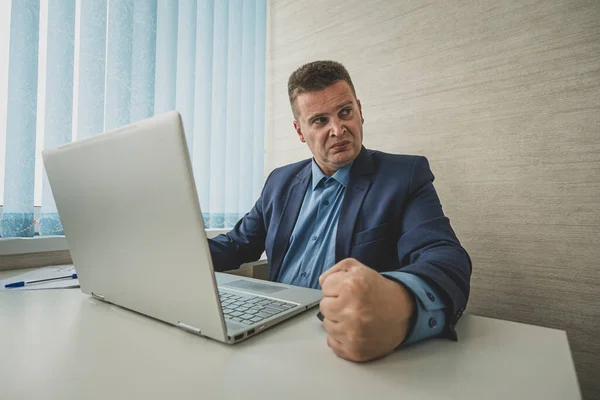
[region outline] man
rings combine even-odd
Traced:
[[[322,289],[324,297],[320,305],[328,345],[340,357],[355,361],[365,361],[387,355],[399,346],[442,334],[456,340],[455,325],[465,309],[469,293],[471,263],[468,254],[461,246],[444,214],[432,182],[434,178],[425,157],[394,155],[365,149],[362,145],[364,120],[361,106],[348,72],[341,64],[330,61],[316,61],[300,67],[289,78],[288,91],[294,118],[294,127],[301,142],[308,145],[314,158],[276,169],[271,173],[255,206],[227,235],[220,235],[209,242],[215,270],[228,270],[258,259],[265,249],[270,264],[269,279],[279,282]]]

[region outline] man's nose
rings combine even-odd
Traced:
[[[332,136],[342,136],[346,130],[342,122],[339,118],[332,118],[332,123],[330,132]]]

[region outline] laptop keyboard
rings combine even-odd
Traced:
[[[252,325],[270,317],[291,309],[297,306],[297,304],[276,300],[266,298],[261,296],[243,295],[234,294],[230,292],[226,292],[219,290],[220,299],[223,312],[226,319],[233,320],[248,325]]]

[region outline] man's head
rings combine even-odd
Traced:
[[[364,121],[360,102],[357,98],[350,76],[344,66],[334,61],[316,61],[304,65],[292,73],[288,82],[288,93],[294,117],[294,126],[301,141],[307,144],[321,170],[327,175],[331,175],[354,160],[359,154],[361,149],[363,136],[362,125]]]

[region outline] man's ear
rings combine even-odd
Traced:
[[[358,109],[359,107],[359,112],[361,116],[361,120],[364,125],[364,119],[362,111],[362,108],[360,100],[357,99]]]
[[[296,131],[300,140],[302,143],[306,143],[306,141],[302,133],[299,123],[295,120],[293,122],[294,128]]]

